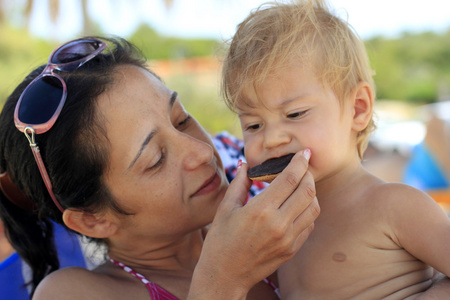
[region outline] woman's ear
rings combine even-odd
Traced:
[[[87,236],[95,238],[107,238],[113,235],[117,232],[119,225],[114,221],[118,219],[112,217],[111,214],[105,213],[99,214],[95,214],[79,210],[74,210],[68,209],[63,212],[63,220],[67,227],[75,231]]]
[[[365,129],[369,123],[372,117],[373,112],[373,108],[374,102],[372,89],[368,83],[363,81],[359,82],[352,92],[351,97],[352,95],[353,111],[353,120],[352,129],[359,132]]]

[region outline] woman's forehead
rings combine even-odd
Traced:
[[[116,79],[110,89],[99,97],[97,103],[97,113],[100,119],[104,120],[106,135],[111,143],[127,141],[131,145],[135,143],[141,143],[142,138],[151,131],[166,124],[169,126],[170,118],[170,109],[169,105],[172,93],[161,81],[149,72],[144,69],[132,66],[124,66],[115,74]]]
[[[169,105],[173,92],[163,85],[161,81],[149,72],[144,69],[132,66],[125,66],[120,68],[115,76],[116,80],[108,91],[99,97],[97,110],[100,116],[104,121],[106,133],[111,149],[111,157],[112,169],[118,168],[122,171],[127,169],[126,168],[136,155],[149,133],[158,131],[162,128],[170,125],[170,107]]]
[[[122,66],[118,68],[117,72],[114,76],[114,81],[112,85],[105,94],[99,97],[99,105],[102,113],[112,113],[112,117],[116,117],[120,118],[131,117],[127,114],[135,114],[137,118],[139,115],[167,113],[167,108],[172,92],[156,77],[145,69],[133,66]]]

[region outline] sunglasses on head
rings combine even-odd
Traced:
[[[58,117],[64,105],[67,95],[67,89],[66,84],[62,78],[54,71],[65,72],[69,72],[75,70],[102,52],[107,46],[105,42],[101,40],[93,38],[85,38],[70,41],[61,45],[50,54],[48,62],[43,72],[30,83],[23,92],[20,97],[15,108],[14,117],[15,126],[20,131],[24,133],[28,140],[40,172],[47,189],[53,201],[62,213],[64,210],[54,194],[48,173],[43,163],[38,146],[35,141],[35,135],[44,133],[51,129]]]

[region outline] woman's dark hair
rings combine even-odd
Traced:
[[[53,127],[47,132],[36,136],[36,141],[40,148],[42,157],[52,183],[54,193],[63,207],[93,212],[109,208],[119,213],[126,213],[116,203],[102,180],[102,175],[107,165],[109,154],[108,140],[100,117],[96,110],[96,99],[114,83],[114,73],[119,65],[134,65],[146,69],[145,60],[141,54],[131,43],[119,38],[112,39],[100,38],[109,44],[106,50],[74,71],[58,73],[66,83],[68,92],[67,99],[59,117]],[[38,283],[48,274],[59,268],[59,263],[53,239],[53,222],[63,224],[61,212],[52,201],[47,191],[26,137],[14,126],[14,110],[19,97],[28,84],[41,73],[45,66],[41,66],[29,74],[8,98],[0,115],[0,173],[6,172],[19,189],[34,203],[35,209],[31,211],[20,208],[8,200],[0,190],[0,217],[4,222],[6,234],[12,245],[25,262],[30,266],[33,273],[31,288],[33,293]]]

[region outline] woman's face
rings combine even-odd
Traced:
[[[228,185],[221,161],[209,136],[194,118],[189,115],[180,102],[177,94],[167,88],[161,81],[144,69],[133,66],[121,66],[114,77],[116,81],[109,90],[99,97],[97,107],[99,118],[105,125],[106,133],[110,146],[110,163],[104,174],[104,180],[121,208],[134,215],[124,217],[124,226],[132,226],[135,237],[178,235],[200,228],[212,221],[218,205],[222,199]]]

